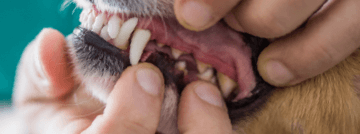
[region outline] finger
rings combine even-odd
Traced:
[[[175,0],[174,7],[175,14],[180,24],[181,24],[186,28],[190,29],[191,30],[200,31],[210,27],[216,23],[222,18],[234,7],[235,7],[240,0]]]
[[[37,38],[39,45],[39,59],[46,77],[49,80],[51,87],[47,89],[44,89],[47,95],[53,97],[60,97],[65,94],[69,92],[74,85],[74,81],[72,75],[72,68],[70,68],[70,62],[67,55],[66,48],[66,41],[63,35],[58,31],[50,28],[48,29],[43,29]]]
[[[258,65],[259,71],[262,77],[268,82],[277,86],[292,85],[319,74],[334,66],[343,60],[358,48],[360,44],[360,19],[358,16],[360,1],[354,0],[344,0],[342,1],[332,1],[327,8],[322,10],[322,12],[316,14],[316,16],[312,17],[304,28],[273,43],[262,52],[259,58]]]
[[[261,37],[270,38],[279,37],[289,33],[301,25],[305,21],[323,4],[325,0],[270,0],[264,1],[244,0],[236,7],[232,11],[230,15],[225,18],[229,25],[235,28],[241,26],[245,32],[257,36]],[[238,24],[236,22],[237,20]]]
[[[15,104],[22,104],[32,100],[46,99],[50,99],[57,98],[62,96],[70,91],[74,84],[72,80],[71,73],[65,53],[65,46],[66,44],[63,35],[57,31],[52,29],[43,29],[36,38],[36,39],[29,44],[22,55],[20,62],[18,66],[17,73],[14,90],[14,99]]]
[[[155,134],[157,126],[159,122],[161,106],[165,87],[163,77],[159,69],[152,65],[147,63],[143,63],[138,65],[127,68],[123,73],[115,86],[114,90],[111,93],[107,101],[107,105],[103,115],[97,117],[89,128],[84,133],[92,133],[96,134],[100,133],[105,134],[114,133],[121,133],[128,134],[126,133],[143,134]]]
[[[216,134],[228,134],[232,133],[232,129],[230,121],[225,104],[222,99],[220,92],[214,85],[205,82],[197,81],[199,82],[194,82],[190,84],[186,87],[182,93],[180,100],[179,108],[178,123],[180,133],[193,134],[207,134],[211,133]]]

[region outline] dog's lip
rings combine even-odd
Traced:
[[[151,40],[156,40],[157,42],[165,44],[173,48],[181,50],[185,52],[193,54],[194,58],[198,60],[211,65],[218,71],[228,76],[237,82],[239,86],[238,94],[235,98],[236,101],[244,98],[256,87],[256,82],[251,63],[251,51],[250,47],[246,45],[241,34],[233,30],[221,21],[208,29],[200,32],[191,31],[181,26],[175,18],[163,18],[154,16],[152,17],[140,17],[136,27],[140,29],[147,29],[152,33]],[[97,14],[104,13],[108,15],[108,19],[113,15],[118,15],[121,19],[126,20],[132,17],[131,15],[125,15],[121,13],[111,14],[106,11],[98,11],[93,4],[93,8]]]

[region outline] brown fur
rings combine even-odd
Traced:
[[[284,88],[278,88],[273,94],[264,108],[254,117],[239,123],[235,126],[239,133],[252,134],[356,134],[360,133],[360,101],[359,97],[360,89],[360,49],[336,66],[324,73],[295,86]]]

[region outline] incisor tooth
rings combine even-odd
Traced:
[[[79,21],[83,23],[87,21],[88,17],[89,14],[91,10],[89,9],[84,9],[81,14],[79,20]]]
[[[108,30],[107,32],[108,25],[107,25],[103,27],[100,32],[100,38],[101,36],[104,40],[109,41],[111,39],[109,35],[108,34]]]
[[[95,20],[95,16],[92,15],[94,14],[89,14],[87,21],[87,27],[86,28],[90,30],[91,30],[93,24]]]
[[[119,32],[120,27],[121,23],[122,20],[116,15],[113,15],[108,22],[108,31],[109,35],[112,39],[116,38]]]
[[[105,14],[103,13],[99,14],[95,19],[95,21],[93,25],[92,26],[92,31],[98,34],[99,34],[101,29],[103,26],[104,22],[106,18]]]
[[[173,48],[171,48],[172,54],[176,60],[177,59],[184,53],[184,52],[180,50]]]
[[[212,68],[208,68],[205,72],[201,74],[197,74],[198,78],[202,79],[200,80],[211,81],[212,77],[214,76],[214,72]]]
[[[144,49],[149,40],[150,40],[151,34],[149,30],[137,29],[134,33],[131,41],[130,48],[130,53],[129,55],[130,59],[130,63],[133,65],[139,64],[138,63],[140,59]]]
[[[225,98],[229,96],[232,91],[237,87],[237,83],[230,78],[226,75],[222,73],[219,73],[218,71],[217,76],[218,80],[221,91],[222,91],[223,95]]]
[[[207,69],[213,67],[211,65],[203,63],[203,62],[196,60],[197,66],[197,68],[200,74],[204,73]]]
[[[161,43],[157,43],[158,48],[159,47],[162,47],[166,44]]]
[[[114,40],[114,45],[119,47],[126,48],[127,48],[128,44],[129,44],[128,42],[132,32],[133,32],[138,22],[138,18],[132,18],[123,23],[122,27],[121,27],[117,36]]]

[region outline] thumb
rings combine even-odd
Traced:
[[[192,134],[208,134],[212,133],[217,134],[232,134],[232,129],[229,117],[228,118],[227,110],[225,104],[222,99],[221,94],[218,88],[211,84],[204,82],[194,82],[188,85],[183,91],[180,99],[178,121],[179,130],[181,133]]]

